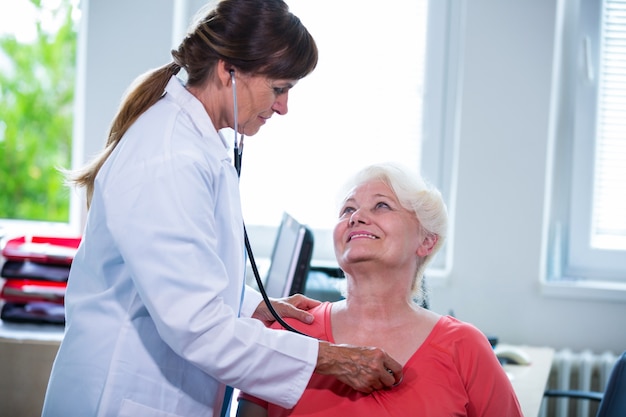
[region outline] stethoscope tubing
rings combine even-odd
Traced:
[[[254,256],[244,222],[244,238],[246,250],[258,288],[267,307],[272,315],[280,325],[289,331],[307,336],[286,323],[275,310],[270,301],[263,284]],[[239,143],[237,141],[238,119],[238,112],[237,97],[235,73],[234,70],[230,70],[233,94],[234,132],[234,165],[239,179],[241,175],[241,169],[243,149],[243,140],[244,136],[242,132]]]

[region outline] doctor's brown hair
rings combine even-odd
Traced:
[[[69,183],[86,188],[87,206],[91,205],[96,175],[125,133],[141,114],[163,97],[165,89],[172,75],[177,74],[182,67],[187,74],[187,86],[202,86],[213,73],[218,61],[222,60],[242,73],[265,76],[272,79],[301,79],[313,71],[317,64],[318,52],[313,38],[298,18],[290,12],[287,4],[280,0],[222,0],[196,22],[178,48],[171,51],[173,62],[146,73],[137,78],[129,88],[111,125],[104,150],[83,168],[67,175]]]

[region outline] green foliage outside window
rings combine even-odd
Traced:
[[[72,6],[68,0],[63,0],[55,11],[63,24],[53,33],[48,33],[42,27],[42,21],[37,22],[37,36],[33,42],[21,42],[12,34],[0,35],[0,218],[67,222],[69,217],[69,190],[64,184],[64,178],[57,168],[70,168],[71,157],[74,89],[76,66],[77,27],[72,18]],[[40,0],[30,0],[37,8],[43,7]]]

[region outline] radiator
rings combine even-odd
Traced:
[[[607,380],[613,367],[617,360],[617,355],[610,352],[596,354],[587,350],[577,353],[567,349],[556,351],[548,381],[547,388],[551,389],[595,391],[604,392]],[[550,398],[544,397],[539,416],[544,417],[595,417],[599,402],[587,400],[560,398]]]

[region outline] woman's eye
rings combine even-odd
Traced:
[[[378,202],[380,203],[377,203],[375,207],[378,208],[390,208],[390,207],[387,203],[383,202]]]
[[[352,214],[350,213],[354,212],[354,208],[350,207],[344,207],[340,212],[340,216],[345,216],[343,215]]]
[[[286,88],[276,87],[273,88],[275,94],[277,95],[281,95],[285,93],[286,92]]]

